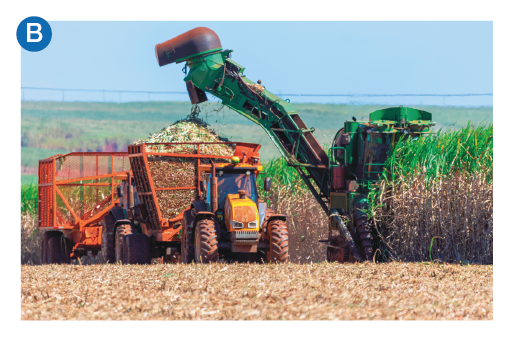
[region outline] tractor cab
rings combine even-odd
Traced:
[[[245,191],[245,196],[257,204],[257,197],[256,177],[255,172],[257,171],[257,167],[245,167],[246,169],[231,167],[224,167],[220,164],[216,168],[218,183],[218,207],[223,207],[228,194],[237,194],[241,191]],[[212,176],[210,173],[208,180],[206,199],[210,199],[211,182]],[[210,200],[207,201],[210,205]]]
[[[207,209],[215,213],[217,219],[225,228],[227,232],[250,229],[254,230],[259,228],[259,208],[265,209],[259,201],[256,182],[256,178],[262,166],[249,163],[240,163],[238,157],[233,157],[230,163],[212,163],[210,173],[206,173],[206,179],[204,187],[206,189],[205,198]]]

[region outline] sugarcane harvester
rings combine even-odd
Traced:
[[[160,67],[172,63],[186,63],[183,70],[186,75],[184,79],[192,105],[207,101],[206,92],[222,100],[223,104],[262,127],[279,150],[289,166],[294,167],[319,204],[330,218],[328,239],[319,241],[327,245],[327,260],[344,262],[353,261],[372,261],[378,246],[376,232],[372,230],[367,211],[368,206],[367,195],[381,176],[389,149],[404,135],[413,137],[428,133],[433,125],[431,113],[407,107],[393,107],[372,112],[368,121],[351,120],[345,122],[343,127],[338,131],[327,153],[313,135],[314,128],[308,128],[293,105],[270,92],[259,81],[255,83],[244,76],[245,68],[230,59],[232,50],[223,50],[219,38],[215,32],[205,27],[198,27],[156,46],[155,51]]]

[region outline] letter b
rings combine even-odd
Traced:
[[[32,16],[24,19],[18,26],[16,33],[17,40],[21,47],[27,51],[32,52],[37,52],[42,50],[46,48],[49,44],[52,38],[52,31],[50,26],[48,22],[42,18],[36,16]]]
[[[42,40],[43,36],[41,33],[41,25],[38,23],[27,23],[27,42],[39,42]],[[38,36],[38,38],[34,39],[31,38],[32,33],[33,34],[37,34]],[[33,31],[32,32],[31,28],[36,26],[37,30]]]

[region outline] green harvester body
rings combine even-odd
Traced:
[[[307,127],[293,105],[270,92],[260,85],[246,78],[243,73],[245,68],[230,59],[232,50],[222,50],[217,34],[206,28],[197,28],[156,46],[156,53],[159,65],[186,62],[184,69],[186,85],[193,105],[207,100],[206,92],[222,100],[223,104],[262,127],[274,143],[290,166],[295,168],[320,205],[331,219],[329,231],[338,230],[341,236],[323,241],[329,248],[327,253],[329,260],[370,260],[369,245],[361,241],[371,238],[365,227],[361,228],[359,222],[366,220],[367,194],[380,179],[389,152],[395,143],[406,136],[416,138],[422,134],[429,134],[433,125],[432,114],[422,110],[401,106],[377,110],[371,113],[367,121],[350,120],[343,123],[327,153],[313,136],[314,128]],[[345,226],[350,221],[350,227]]]

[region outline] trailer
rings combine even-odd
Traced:
[[[117,187],[122,183],[118,177],[131,170],[127,152],[76,152],[67,154],[61,154],[39,161],[38,184],[38,230],[44,231],[41,242],[41,260],[43,264],[56,263],[69,263],[71,259],[83,256],[90,250],[95,256],[101,247],[102,220],[109,210],[119,203],[119,198],[115,195]]]
[[[243,253],[269,252],[271,244],[267,243],[271,238],[263,236],[261,227],[272,218],[281,221],[282,232],[287,236],[286,217],[274,213],[263,199],[258,197],[255,179],[262,170],[259,154],[260,145],[240,142],[186,142],[182,143],[145,143],[128,146],[128,153],[73,153],[54,156],[39,162],[39,229],[44,231],[41,244],[42,263],[69,263],[71,259],[83,256],[90,250],[94,256],[100,252],[105,262],[131,264],[149,264],[153,258],[165,262],[192,261],[191,256],[181,257],[181,253],[184,249],[183,243],[188,241],[186,251],[195,246],[191,238],[197,218],[215,216],[218,220],[213,222],[219,230],[224,221],[223,206],[211,205],[210,194],[217,196],[218,188],[211,185],[212,174],[216,178],[215,166],[228,172],[234,169],[242,171],[251,176],[253,187],[253,202],[248,200],[244,193],[227,193],[237,196],[230,199],[241,209],[245,206],[256,213],[258,222],[252,231],[247,231],[248,223],[236,233],[227,232],[222,236],[240,236],[234,240],[220,241],[216,248]],[[282,250],[282,260],[288,260],[288,254]],[[186,235],[182,236],[183,226],[189,226]],[[287,242],[280,245],[287,251]],[[234,166],[234,160],[242,163]],[[208,211],[213,207],[217,208],[212,212]]]

